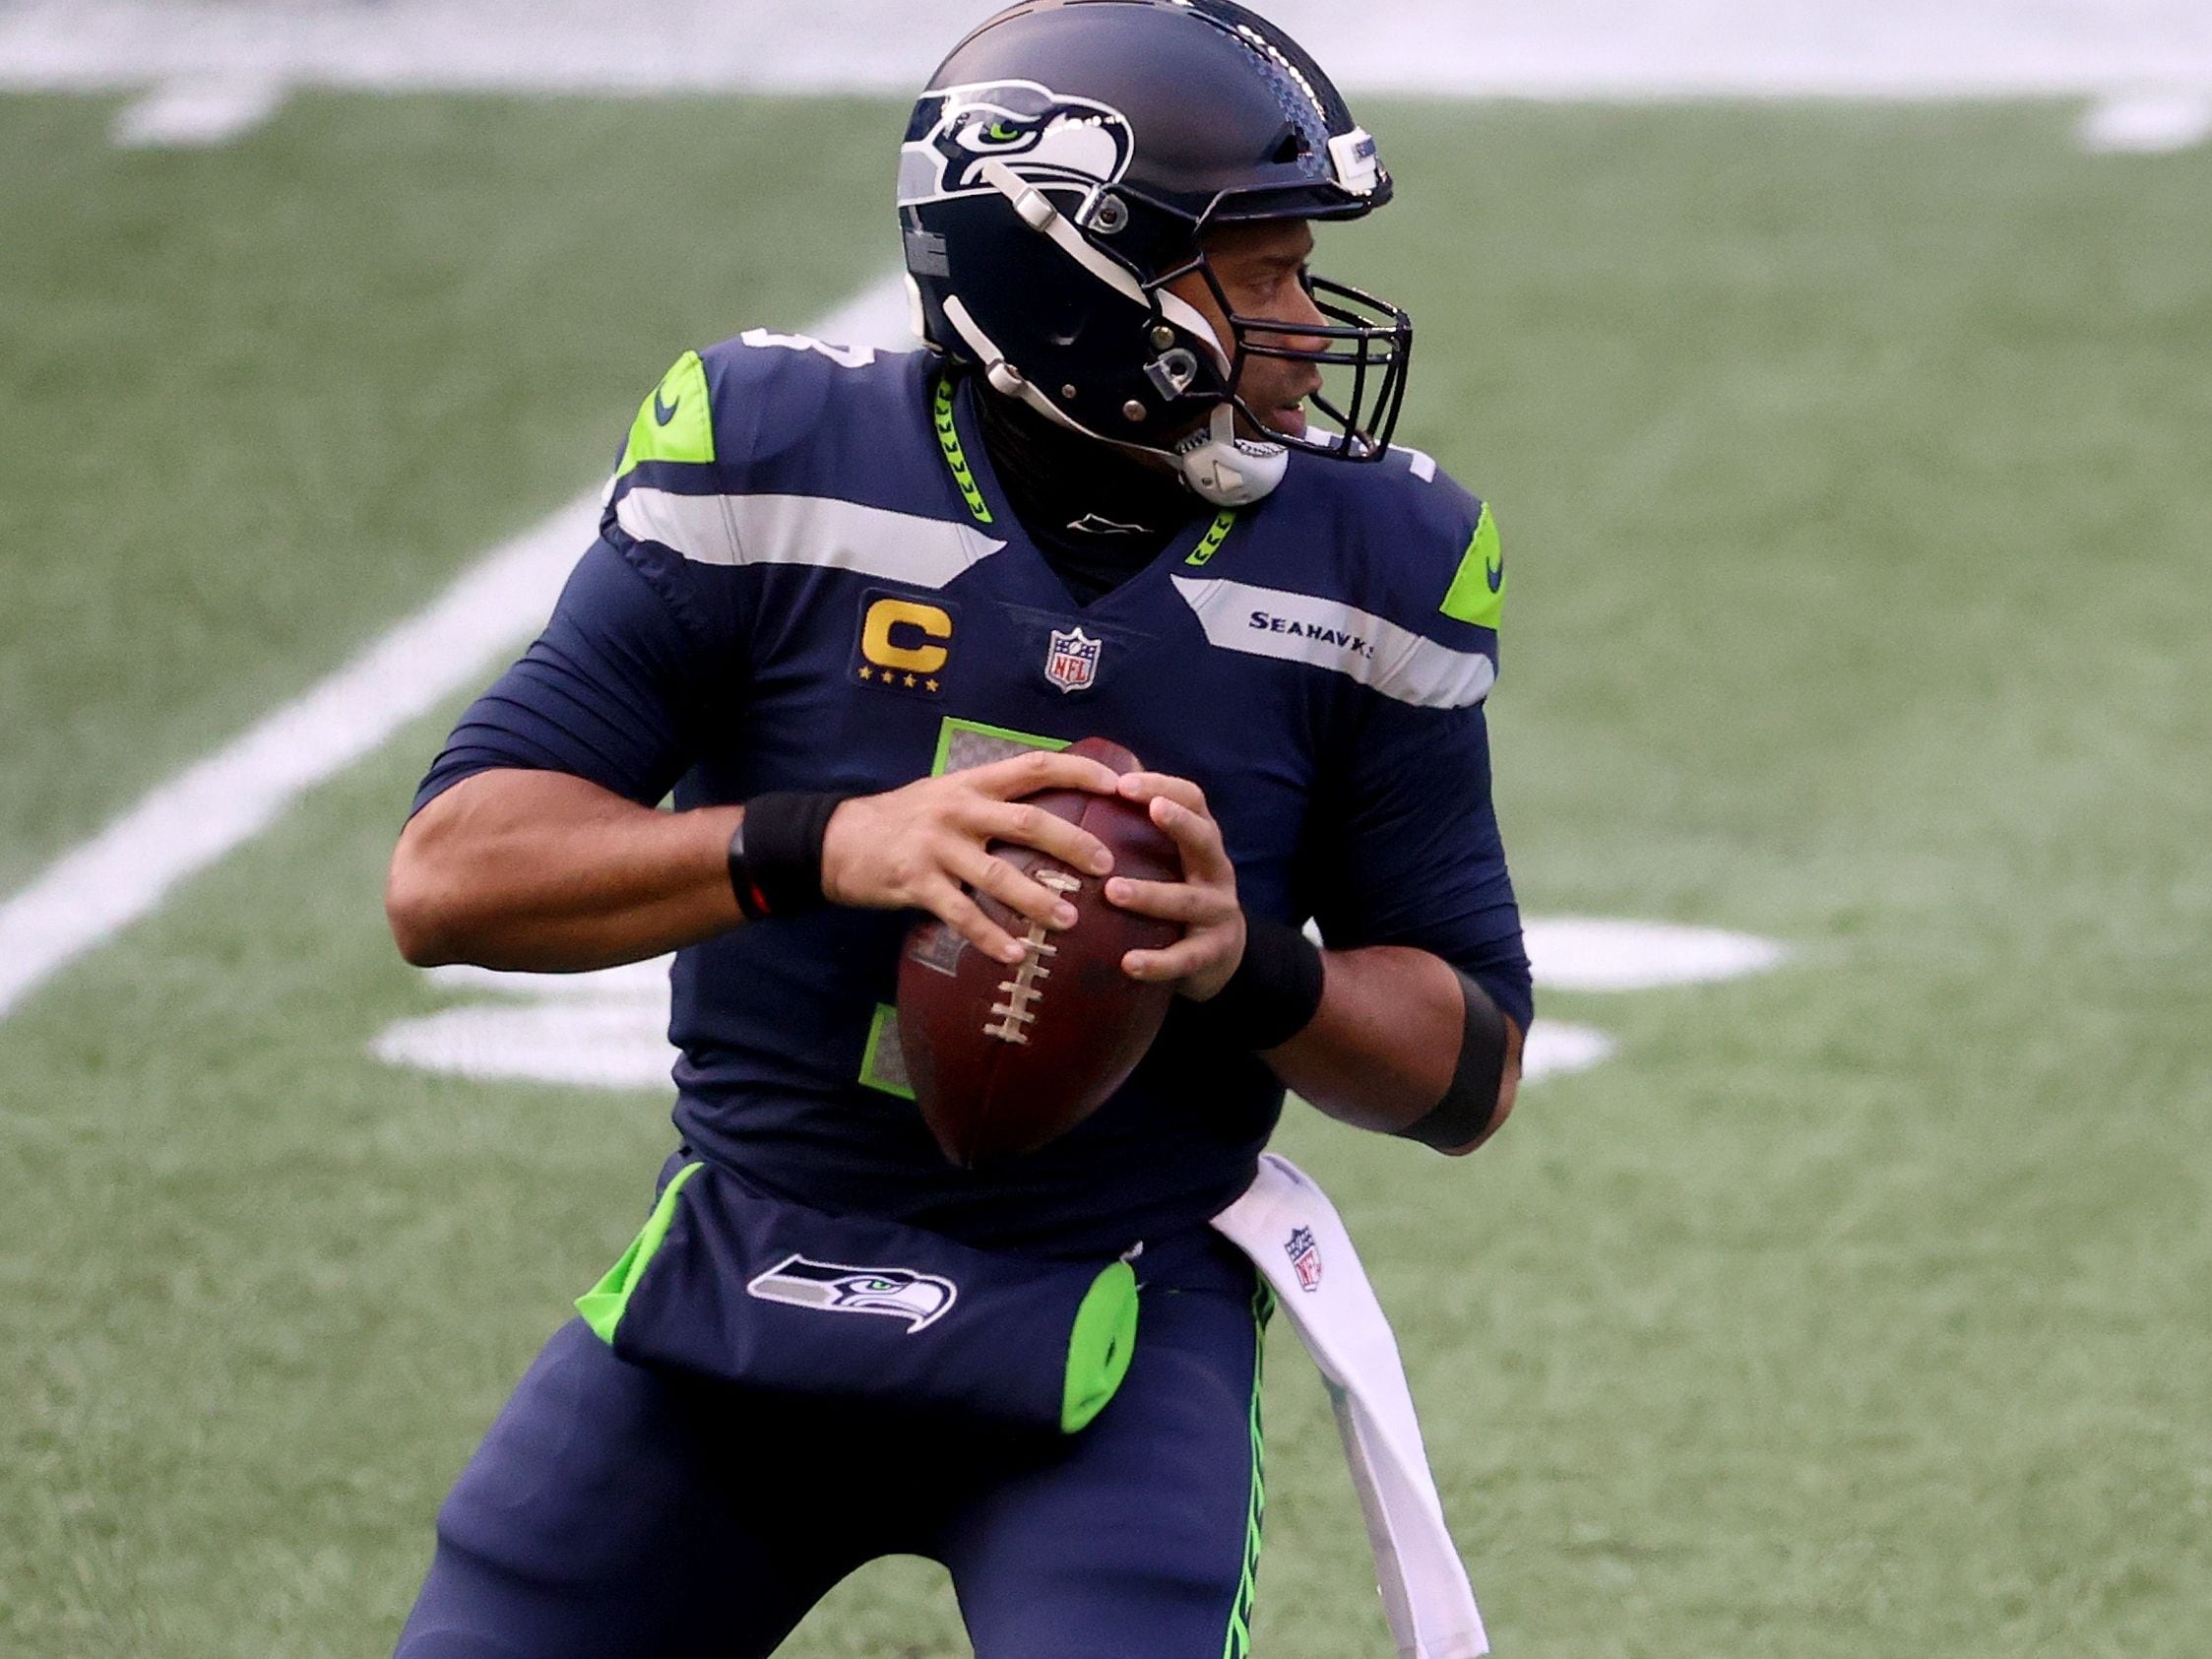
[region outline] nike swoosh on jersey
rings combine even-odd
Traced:
[[[1143,525],[1115,521],[1094,512],[1072,522],[1066,527],[1070,530],[1092,535],[1126,535],[1143,534],[1147,527]]]
[[[1485,562],[1485,578],[1488,590],[1492,595],[1501,592],[1504,573],[1504,561],[1501,553],[1494,562]]]
[[[674,403],[664,402],[661,393],[657,389],[654,400],[654,413],[657,423],[664,427],[675,417],[681,397]]]

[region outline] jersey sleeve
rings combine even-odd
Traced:
[[[1379,517],[1395,531],[1368,568],[1388,572],[1375,607],[1401,627],[1401,671],[1357,693],[1324,777],[1308,877],[1315,919],[1332,949],[1392,943],[1430,950],[1479,982],[1525,1031],[1533,1014],[1533,992],[1520,917],[1495,812],[1485,702],[1496,673],[1505,564],[1490,509],[1430,465],[1395,491],[1397,512]]]
[[[1368,706],[1343,774],[1329,786],[1338,809],[1326,813],[1313,850],[1314,916],[1327,945],[1338,950],[1390,943],[1430,950],[1476,980],[1525,1032],[1533,1013],[1533,993],[1519,912],[1491,797],[1490,750],[1483,708],[1420,708],[1376,698]]]
[[[683,561],[664,547],[630,538],[611,524],[576,566],[544,630],[521,658],[464,714],[416,794],[414,811],[465,778],[492,769],[513,768],[566,772],[647,805],[657,803],[691,763],[700,708],[728,663],[710,650],[684,587]]]

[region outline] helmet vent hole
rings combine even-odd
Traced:
[[[1295,163],[1309,153],[1302,134],[1294,126],[1286,130],[1269,158],[1270,162],[1277,164]]]

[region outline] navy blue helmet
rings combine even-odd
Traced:
[[[917,331],[932,348],[981,368],[993,389],[1097,439],[1169,456],[1198,494],[1225,506],[1259,499],[1282,478],[1289,443],[1342,460],[1374,461],[1386,451],[1403,396],[1413,332],[1405,312],[1367,293],[1310,275],[1304,280],[1327,324],[1303,329],[1235,314],[1204,255],[1201,237],[1216,226],[1271,221],[1357,219],[1391,199],[1392,183],[1369,137],[1315,61],[1276,27],[1232,0],[1025,0],[987,20],[951,51],[916,104],[902,152],[898,195]],[[1331,377],[1313,401],[1334,430],[1300,438],[1275,431],[1238,398],[1243,364],[1254,355],[1312,360]],[[1227,341],[1167,284],[1194,272],[1208,284],[1233,335]],[[1235,436],[1236,410],[1276,442]]]

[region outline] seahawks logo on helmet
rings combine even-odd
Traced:
[[[980,170],[987,160],[1001,160],[1020,177],[1043,190],[1058,187],[1085,191],[1120,180],[1134,152],[1130,124],[1118,110],[1093,100],[1056,95],[1037,83],[1018,81],[962,86],[925,96],[916,109],[901,159],[899,205],[904,207],[990,189]]]
[[[747,1293],[762,1300],[830,1312],[875,1314],[908,1320],[908,1335],[927,1327],[950,1309],[957,1297],[957,1286],[949,1279],[902,1267],[858,1266],[818,1261],[794,1253],[747,1283]]]

